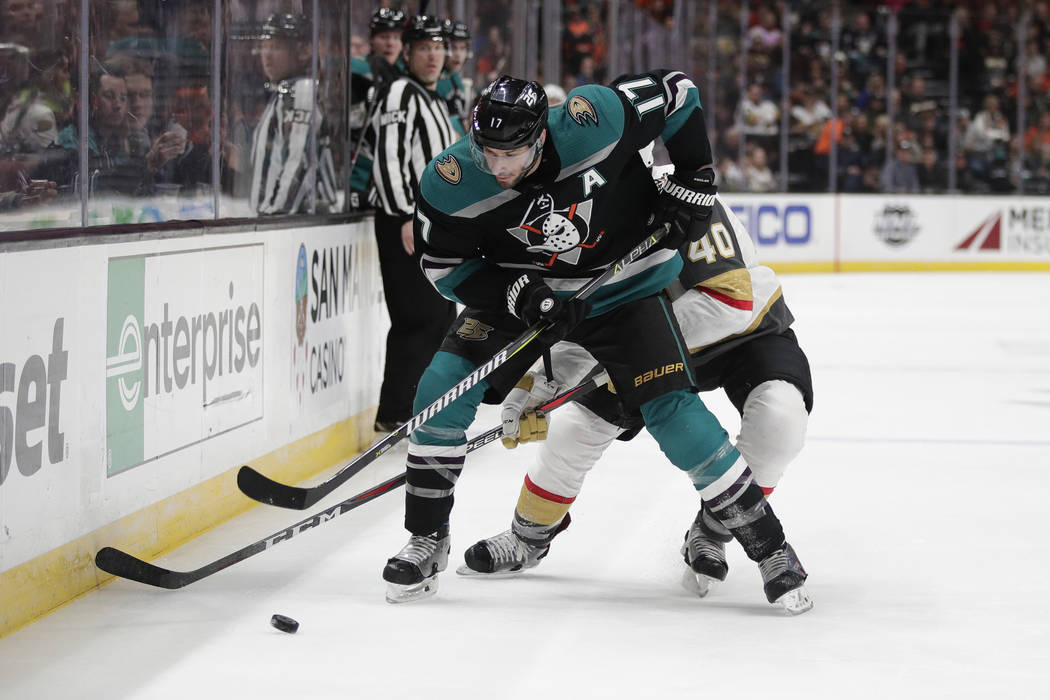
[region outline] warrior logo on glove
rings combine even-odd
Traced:
[[[593,248],[602,238],[603,232],[599,232],[592,242],[588,243],[590,236],[590,221],[593,202],[588,200],[558,210],[550,194],[543,194],[531,203],[518,227],[507,230],[510,234],[527,246],[526,251],[550,255],[537,263],[544,266],[551,266],[556,260],[577,265],[582,248]]]

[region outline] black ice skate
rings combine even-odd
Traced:
[[[790,544],[786,543],[759,563],[764,585],[764,591],[769,602],[781,606],[790,614],[797,615],[805,612],[813,607],[813,603],[803,585],[807,578],[807,574]]]
[[[466,576],[479,576],[502,577],[518,574],[527,569],[535,567],[548,553],[550,548],[549,544],[538,546],[527,543],[521,539],[511,530],[507,530],[495,536],[482,540],[467,549],[464,555],[465,564],[457,568],[457,573]]]
[[[732,535],[705,509],[701,508],[685,536],[681,551],[684,561],[690,568],[683,579],[683,584],[702,598],[709,593],[713,583],[725,581],[728,570],[724,545],[732,539]]]
[[[447,567],[448,555],[450,551],[450,540],[448,526],[446,525],[427,536],[412,535],[403,549],[386,563],[383,573],[383,578],[388,584],[386,596],[387,602],[394,603],[411,602],[432,596],[438,591],[437,575]]]

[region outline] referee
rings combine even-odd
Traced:
[[[412,417],[412,403],[420,376],[439,346],[456,313],[455,304],[441,297],[422,274],[414,247],[412,222],[419,181],[428,163],[456,139],[446,103],[434,90],[445,62],[446,46],[441,22],[437,18],[421,15],[412,18],[402,36],[407,73],[390,84],[372,120],[377,144],[372,172],[378,199],[375,228],[386,301],[391,322],[386,345],[386,363],[374,429],[378,434],[391,432]]]

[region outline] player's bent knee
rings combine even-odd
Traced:
[[[771,380],[761,384],[750,392],[744,406],[737,446],[751,468],[758,483],[766,489],[775,486],[791,461],[798,455],[804,445],[808,422],[808,417],[801,392],[792,383],[782,380]]]

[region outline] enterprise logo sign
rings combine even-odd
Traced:
[[[262,417],[262,277],[263,263],[262,246],[258,245],[113,259],[108,264],[106,337],[106,473],[113,475],[236,428]]]

